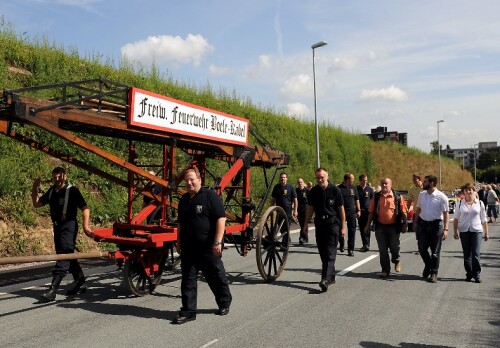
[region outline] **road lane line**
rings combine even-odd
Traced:
[[[30,287],[21,288],[21,290],[30,290],[35,288],[38,286],[28,286]]]
[[[201,348],[206,348],[215,343],[218,342],[218,339],[215,339],[211,341],[200,347]]]
[[[360,261],[337,273],[338,276],[340,276],[344,275],[358,267],[364,264],[377,257],[378,257],[378,254],[377,254],[369,256],[365,259]]]
[[[0,291],[0,296],[6,295],[9,293],[1,292]]]

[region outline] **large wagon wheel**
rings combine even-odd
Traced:
[[[275,206],[271,206],[265,212],[259,222],[258,227],[256,243],[256,259],[259,272],[265,281],[270,282],[276,280],[280,275],[284,268],[288,256],[290,241],[290,232],[288,219],[286,213],[281,207]]]
[[[137,296],[144,296],[152,293],[160,282],[168,253],[162,253],[158,256],[152,255],[148,257],[155,257],[159,266],[158,271],[154,272],[152,277],[148,276],[140,259],[132,257],[127,259],[125,262],[124,271],[124,283],[128,290],[133,294]],[[147,263],[147,256],[144,261]]]

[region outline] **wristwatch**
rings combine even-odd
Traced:
[[[216,246],[217,245],[221,245],[221,242],[219,241],[214,241],[213,245]]]

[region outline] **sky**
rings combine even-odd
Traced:
[[[438,121],[443,120],[439,125],[439,141],[443,147],[470,148],[479,142],[496,141],[500,144],[500,1],[494,0],[350,0],[189,0],[177,1],[155,0],[0,0],[0,15],[20,34],[30,38],[44,37],[69,49],[76,49],[82,57],[99,55],[118,64],[125,60],[148,69],[154,62],[162,76],[202,88],[208,84],[216,91],[234,92],[243,99],[249,99],[256,105],[271,108],[295,118],[313,121],[315,116],[313,81],[316,85],[316,113],[318,122],[340,127],[349,132],[366,134],[379,125],[408,135],[408,145],[430,153],[432,141],[438,141]],[[328,45],[314,49],[314,62],[312,44],[325,40]]]

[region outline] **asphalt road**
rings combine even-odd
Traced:
[[[71,298],[63,295],[64,285],[71,281],[67,276],[56,302],[47,304],[38,301],[40,293],[50,281],[49,265],[36,269],[0,272],[0,347],[158,347],[445,347],[500,347],[500,224],[490,225],[491,240],[482,244],[483,284],[466,283],[460,243],[451,237],[444,242],[438,284],[431,284],[421,280],[423,265],[419,255],[415,255],[416,245],[414,233],[403,234],[401,238],[402,271],[386,280],[379,279],[376,274],[380,269],[375,237],[372,242],[372,251],[366,253],[356,252],[354,258],[340,253],[337,259],[337,283],[322,294],[318,286],[321,263],[312,237],[309,246],[292,246],[284,273],[275,283],[264,283],[259,275],[253,250],[248,257],[241,257],[231,248],[225,250],[223,259],[228,273],[234,300],[229,315],[221,317],[215,315],[216,304],[204,280],[199,282],[198,319],[180,326],[170,324],[180,306],[180,274],[168,273],[154,295],[133,298],[121,285],[121,274],[114,266],[102,261],[85,262],[89,291]],[[297,243],[298,235],[294,234],[292,240]]]

